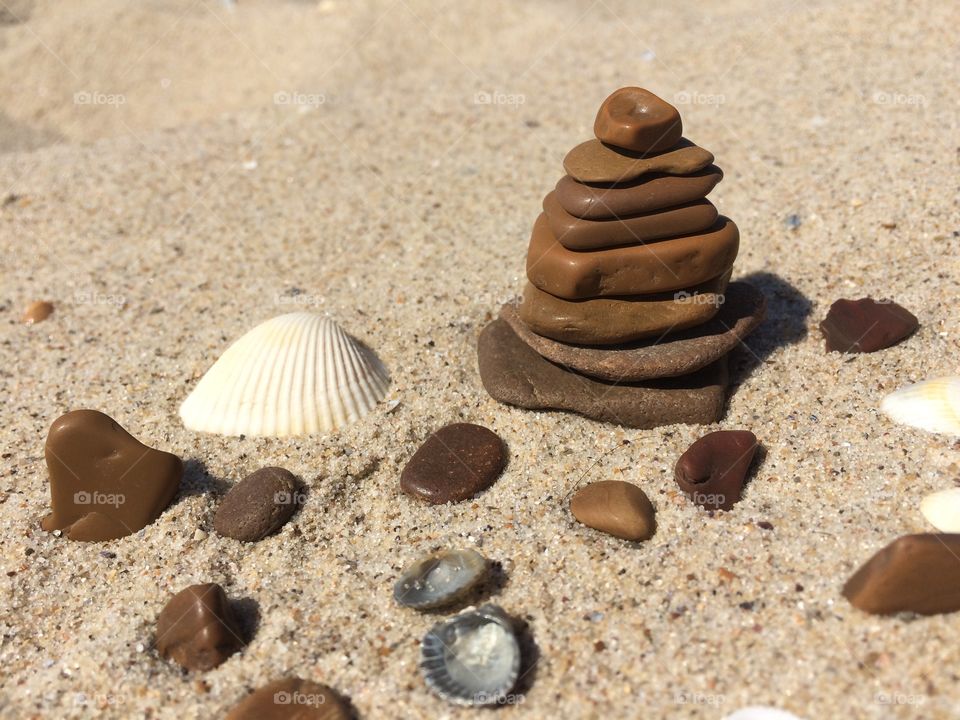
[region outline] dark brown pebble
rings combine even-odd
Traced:
[[[275,681],[258,689],[232,708],[226,716],[226,720],[348,720],[351,716],[349,706],[328,686],[293,677]]]
[[[52,512],[40,523],[45,531],[62,530],[69,540],[98,541],[115,539],[135,533],[158,518],[176,494],[183,472],[182,462],[176,455],[151,448],[138,441],[107,415],[98,411],[85,409],[70,412],[57,419],[50,428],[45,445],[45,456],[50,478]]]
[[[953,612],[960,608],[960,534],[936,533],[926,533],[901,536],[879,551],[848,580],[843,589],[843,595],[856,607],[868,613],[884,615],[902,612],[912,612],[925,615]]]
[[[889,347],[903,340],[915,331],[919,325],[918,319],[906,309],[894,302],[877,302],[869,297],[856,300],[839,299],[832,304],[827,315],[820,324],[820,329],[826,340],[826,350],[848,353],[872,352]]]
[[[241,631],[222,587],[213,583],[191,585],[175,595],[162,610],[158,619],[156,647],[161,656],[174,661],[186,669],[204,671],[209,670],[221,664],[231,655],[242,647]]]
[[[747,472],[758,447],[757,439],[752,432],[724,430],[710,433],[697,440],[680,456],[675,468],[675,478],[681,489],[697,504],[709,510],[729,510],[740,498]]]
[[[500,437],[485,427],[467,423],[457,423],[443,427],[428,438],[413,456],[402,471],[400,485],[403,492],[435,504],[460,501],[470,498],[490,486],[500,475],[505,465],[507,457],[504,444]]]
[[[247,542],[258,541],[276,531],[286,523],[298,508],[300,497],[299,484],[295,476],[287,470],[279,467],[266,467],[252,473],[231,488],[219,506],[214,519],[214,529],[221,535]]]

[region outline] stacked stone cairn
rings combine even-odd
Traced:
[[[765,297],[751,285],[730,280],[739,244],[738,227],[705,198],[723,177],[711,153],[682,137],[682,121],[676,108],[645,89],[628,87],[616,91],[602,103],[594,127],[596,137],[573,148],[563,161],[566,174],[543,200],[543,211],[534,223],[527,256],[527,282],[521,303],[509,303],[481,333],[478,350],[481,379],[493,399],[525,408],[569,410],[599,420],[642,429],[674,423],[712,423],[722,418],[726,399],[728,354],[763,320]]]

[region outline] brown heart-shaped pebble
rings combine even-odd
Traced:
[[[231,709],[226,716],[226,720],[349,720],[351,716],[349,706],[328,686],[293,677],[275,681],[258,689]]]
[[[209,670],[221,664],[231,655],[242,647],[241,631],[222,587],[214,583],[190,585],[175,595],[162,610],[158,619],[156,646],[162,657],[171,659],[186,669],[204,671]]]
[[[648,90],[637,87],[623,87],[608,96],[599,109],[594,126],[595,136],[603,142],[639,152],[660,152],[673,146],[680,140],[682,133],[682,123],[680,115],[676,108]]]
[[[40,523],[45,531],[62,530],[69,539],[83,541],[111,540],[135,533],[158,518],[177,492],[183,472],[182,461],[175,455],[153,449],[139,442],[110,417],[98,411],[85,409],[70,412],[57,419],[50,428],[45,445],[45,455],[50,477],[52,512]]]
[[[885,615],[901,612],[912,612],[925,615],[953,612],[960,608],[960,534],[927,533],[902,536],[879,551],[848,580],[843,589],[843,595],[856,607],[868,613]]]
[[[403,492],[435,504],[461,501],[472,497],[492,484],[500,475],[506,462],[506,452],[504,444],[500,437],[485,427],[467,423],[457,423],[443,427],[428,438],[413,456],[402,471],[400,485]]]
[[[894,302],[877,302],[870,298],[864,298],[857,300],[839,299],[832,304],[825,319],[820,323],[820,329],[826,340],[826,350],[848,353],[859,353],[872,352],[892,346],[912,334],[919,326],[919,320],[906,309]]]
[[[258,541],[276,531],[289,520],[300,504],[299,484],[295,476],[287,470],[277,467],[265,467],[249,475],[232,487],[223,499],[214,518],[214,529],[221,535],[247,542]]]
[[[638,486],[622,481],[600,481],[589,484],[578,491],[571,500],[570,507],[572,513],[577,520],[587,526],[622,539],[638,541],[647,539],[653,535],[655,528],[654,509],[646,494]]]
[[[740,498],[747,472],[758,447],[757,439],[752,432],[723,430],[710,433],[697,440],[680,456],[675,468],[676,480],[681,489],[697,504],[707,509],[729,510]]]

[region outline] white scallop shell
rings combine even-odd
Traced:
[[[880,409],[896,422],[936,433],[960,435],[960,377],[953,376],[929,380],[902,388],[884,398]]]
[[[231,345],[207,372],[180,407],[180,415],[187,429],[229,435],[273,436],[277,437],[302,435],[332,430],[354,421],[368,413],[385,394],[389,381],[386,369],[374,353],[349,335],[334,321],[312,313],[298,312],[279,316],[264,322],[248,332]]]
[[[921,502],[920,507],[922,513],[929,523],[941,532],[952,533],[960,533],[960,488],[951,488],[927,495]]]

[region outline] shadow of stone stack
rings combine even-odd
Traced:
[[[617,90],[601,105],[594,127],[596,138],[574,147],[563,161],[567,173],[543,200],[543,211],[534,224],[527,257],[527,283],[521,303],[504,305],[499,317],[482,330],[477,348],[481,381],[494,400],[526,408],[568,410],[602,421],[643,428],[676,423],[712,423],[723,416],[727,384],[727,354],[764,319],[765,300],[761,292],[746,283],[729,282],[740,242],[737,226],[705,198],[723,176],[709,152],[682,137],[682,123],[677,109],[646,90],[630,87]]]

